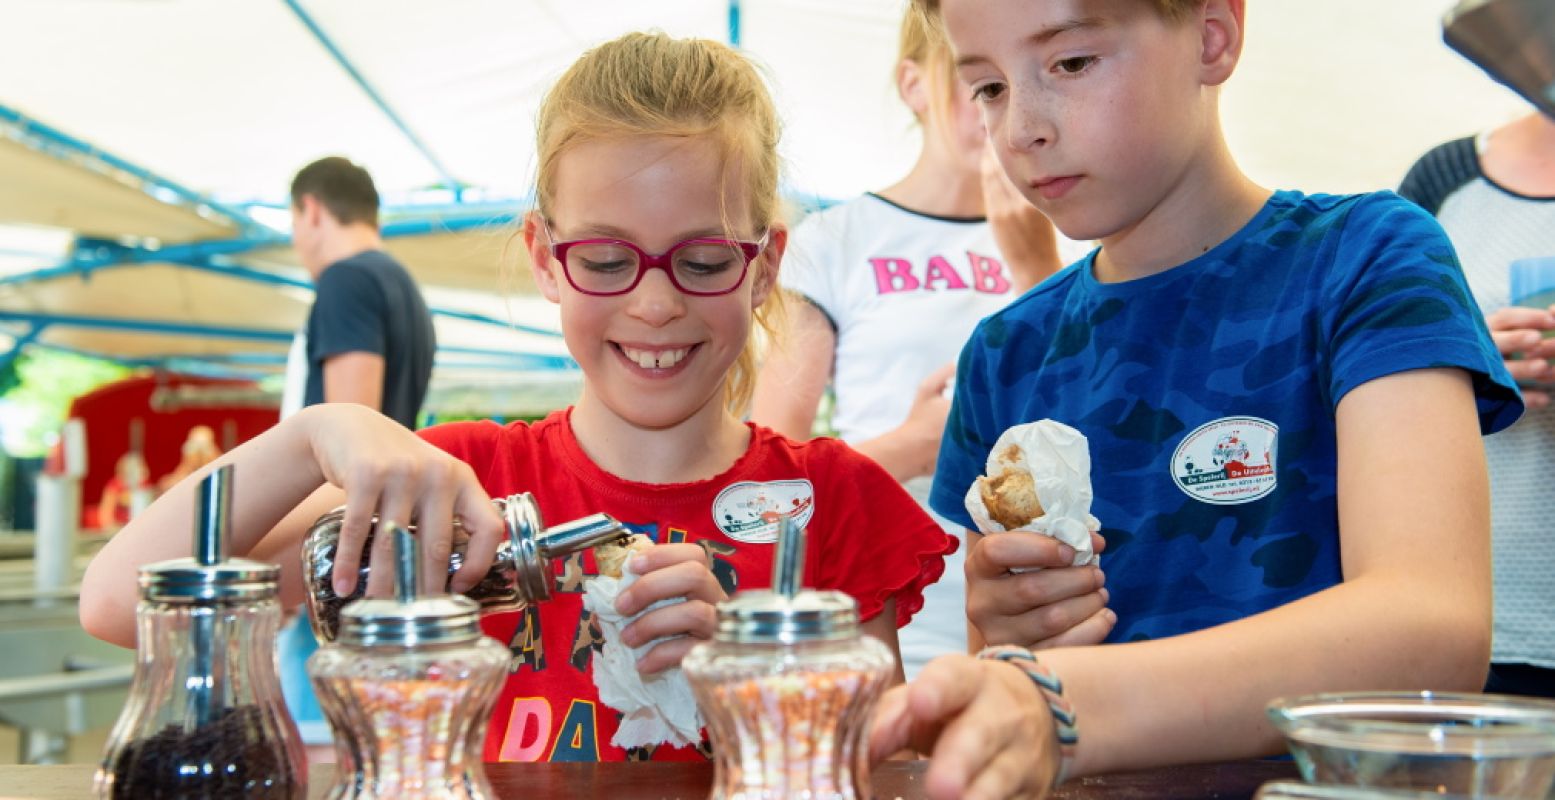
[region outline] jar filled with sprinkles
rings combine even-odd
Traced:
[[[338,765],[335,783],[326,796],[332,800],[382,800],[413,797],[425,800],[481,800],[495,796],[483,770],[482,748],[495,697],[506,675],[510,656],[506,648],[481,633],[478,603],[463,596],[425,595],[418,591],[419,550],[415,536],[389,522],[381,534],[395,537],[396,596],[357,600],[342,609],[338,638],[309,657],[308,671],[334,733]]]
[[[781,524],[772,591],[744,591],[718,607],[719,625],[714,640],[695,647],[682,663],[705,718],[714,754],[715,772],[712,800],[774,800],[799,796],[819,800],[867,800],[871,797],[865,736],[870,715],[894,670],[895,659],[886,645],[860,631],[856,602],[841,592],[800,590],[804,552],[803,531],[785,518]]]

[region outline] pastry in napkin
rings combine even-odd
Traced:
[[[1075,549],[1074,566],[1092,563],[1096,558],[1089,535],[1100,528],[1099,521],[1090,514],[1092,495],[1088,441],[1077,430],[1051,419],[1009,427],[996,441],[986,462],[986,475],[978,477],[965,496],[965,505],[981,533],[1028,531],[1054,537]]]
[[[593,678],[602,703],[624,714],[611,743],[624,749],[667,743],[675,747],[699,742],[704,722],[683,671],[677,666],[648,677],[637,671],[637,660],[662,640],[656,640],[634,649],[621,644],[620,632],[643,613],[684,600],[659,601],[629,618],[614,610],[618,595],[638,579],[626,562],[634,554],[653,545],[646,536],[634,535],[625,543],[608,543],[594,548],[599,575],[583,581],[584,605],[599,625],[604,644],[593,662]]]

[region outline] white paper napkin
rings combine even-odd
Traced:
[[[615,611],[614,603],[618,595],[638,579],[627,564],[621,577],[599,576],[584,581],[584,607],[596,617],[603,639],[602,651],[593,661],[593,677],[601,702],[624,715],[611,742],[617,747],[630,748],[667,743],[677,747],[699,742],[704,722],[681,667],[672,667],[652,676],[644,676],[637,670],[636,661],[663,639],[653,641],[633,650],[621,644],[620,632],[637,618],[655,609],[683,601],[679,599],[658,602],[629,618]]]
[[[986,462],[986,476],[996,476],[1011,467],[1026,470],[1032,477],[1044,514],[1026,525],[1016,529],[1051,536],[1075,549],[1074,566],[1093,563],[1097,557],[1092,548],[1090,533],[1100,530],[1100,522],[1089,513],[1093,497],[1090,476],[1090,462],[1087,438],[1075,429],[1056,421],[1045,419],[1008,428],[997,440]],[[965,495],[965,505],[981,533],[1005,532],[1007,528],[991,518],[975,482]],[[1014,462],[1005,460],[1013,444],[1019,448],[1020,458]]]

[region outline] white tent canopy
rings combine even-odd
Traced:
[[[387,201],[390,241],[441,309],[439,382],[493,370],[519,374],[568,368],[552,308],[532,294],[520,248],[505,246],[531,187],[533,115],[546,87],[585,47],[640,28],[736,41],[766,69],[785,120],[784,152],[792,195],[840,199],[887,183],[908,169],[916,151],[916,133],[890,82],[902,0],[546,0],[5,0],[0,5],[0,227],[0,274],[0,326],[15,345],[34,342],[129,359],[200,359],[234,368],[273,368],[306,308],[310,294],[284,243],[286,184],[298,166],[324,154],[341,153],[369,167]],[[1447,0],[1253,0],[1244,62],[1224,93],[1226,128],[1235,152],[1254,177],[1271,186],[1350,191],[1392,187],[1415,157],[1439,141],[1499,123],[1525,106],[1441,45],[1438,21]]]

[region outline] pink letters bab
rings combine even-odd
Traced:
[[[970,287],[949,261],[940,255],[929,258],[920,280],[911,261],[903,258],[873,257],[868,259],[874,270],[877,283],[877,293],[881,295],[906,291],[935,291],[941,288],[948,290],[964,290],[971,288],[981,293],[1001,294],[1009,290],[1011,284],[1004,274],[1004,266],[998,259],[967,251],[967,257],[972,283]]]

